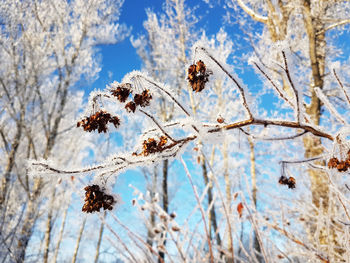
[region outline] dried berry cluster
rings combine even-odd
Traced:
[[[209,81],[208,80],[209,74],[207,73],[206,66],[203,62],[204,61],[199,60],[196,64],[193,64],[189,66],[188,71],[188,79],[193,91],[198,92],[202,91],[205,87],[205,83]]]
[[[153,153],[162,151],[167,142],[167,137],[163,136],[161,136],[159,142],[158,142],[153,138],[149,138],[148,140],[144,140],[143,145],[143,150],[142,155],[146,156]]]
[[[165,146],[167,142],[167,137],[165,136],[161,136],[158,141],[153,138],[149,138],[143,142],[143,150],[140,154],[134,153],[132,154],[135,155],[140,155],[147,156],[150,154],[163,151]]]
[[[328,163],[328,167],[330,168],[334,168],[338,169],[339,172],[343,172],[347,171],[350,167],[350,149],[347,154],[347,159],[343,161],[339,161],[338,158],[334,157],[329,160]]]
[[[288,188],[292,189],[296,187],[295,184],[296,186],[296,181],[294,177],[291,177],[287,178],[287,177],[282,175],[279,179],[279,183],[283,185],[288,185]]]
[[[150,90],[143,90],[141,94],[135,94],[132,101],[129,102],[125,105],[125,109],[129,112],[135,112],[137,106],[145,107],[149,105],[152,98],[152,96],[149,91]],[[132,92],[131,88],[131,84],[127,83],[126,84],[122,84],[116,88],[111,90],[111,94],[117,98],[120,102],[124,103]]]
[[[87,213],[98,212],[99,212],[102,207],[105,210],[112,210],[115,203],[113,196],[105,194],[105,193],[101,191],[99,186],[97,185],[90,185],[92,186],[87,186],[83,189],[86,191],[85,196],[85,203],[82,208],[82,211]]]
[[[116,88],[111,90],[111,94],[116,97],[120,102],[124,103],[129,96],[131,92],[130,87],[131,86],[128,82],[127,84],[122,84]]]
[[[120,119],[116,116],[111,116],[111,114],[104,111],[100,111],[90,116],[85,118],[77,123],[77,127],[83,126],[84,130],[89,132],[94,131],[97,129],[99,133],[103,132],[106,133],[108,129],[107,125],[109,122],[113,124],[116,128],[120,125]]]

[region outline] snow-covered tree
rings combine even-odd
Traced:
[[[312,65],[308,58],[308,34],[280,36],[282,29],[271,30],[276,36],[247,61],[258,73],[264,83],[258,92],[244,85],[244,81],[234,73],[237,69],[227,61],[234,44],[223,30],[214,37],[208,37],[204,34],[193,47],[193,54],[186,53],[186,45],[176,49],[171,42],[177,43],[179,30],[173,34],[164,17],[160,20],[150,11],[146,25],[150,26],[149,42],[134,42],[145,59],[145,66],[149,73],[135,71],[127,74],[120,83],[114,82],[104,91],[91,93],[85,116],[77,124],[84,131],[107,132],[109,124],[118,128],[126,125],[138,115],[149,120],[138,123],[142,131],[138,141],[133,137],[134,147],[105,159],[100,164],[83,168],[63,167],[44,160],[32,160],[31,165],[32,173],[48,176],[64,176],[95,174],[95,179],[85,189],[85,200],[83,211],[89,213],[112,209],[116,204],[116,200],[110,189],[111,179],[119,176],[122,171],[142,166],[150,166],[168,160],[174,160],[183,169],[195,204],[181,223],[184,212],[176,211],[178,215],[166,210],[164,205],[159,205],[159,196],[134,190],[137,197],[132,203],[148,221],[146,216],[153,213],[155,218],[150,226],[154,234],[153,243],[140,233],[134,231],[114,213],[110,212],[115,224],[127,234],[133,248],[114,231],[112,225],[106,224],[115,239],[110,242],[126,261],[215,262],[273,262],[278,260],[324,262],[346,262],[349,257],[348,241],[350,237],[347,229],[348,221],[349,188],[346,182],[346,173],[350,167],[349,146],[347,139],[349,135],[348,119],[343,109],[350,106],[345,81],[348,77],[346,73],[337,68],[326,76],[334,94],[344,94],[342,103],[338,105],[332,100],[324,82],[322,86],[316,85]],[[307,15],[300,12],[302,6],[307,11],[307,4],[294,8],[299,1],[288,5],[286,1],[279,1],[281,10],[284,4],[295,13],[288,13],[295,23],[306,23]],[[188,153],[198,155],[207,179],[203,187],[198,187],[194,160],[188,157]],[[273,91],[269,95],[274,96],[278,104],[270,109],[261,109],[259,101],[266,90]],[[311,108],[314,101],[322,102],[325,111],[321,121],[317,121]],[[313,179],[303,174],[309,169],[320,180],[319,184],[325,191],[310,192],[305,189],[314,190]],[[267,12],[263,6],[243,5],[245,12],[255,10],[251,16],[263,20],[264,14],[258,15],[257,11]],[[304,156],[304,141],[314,142],[309,150],[313,151],[322,144],[322,149],[316,154]],[[172,119],[164,118],[158,102],[163,100],[164,105],[171,107]],[[177,83],[183,84],[185,78],[187,87],[179,89],[192,92],[192,99],[178,93]],[[215,204],[217,227],[214,238],[212,234],[211,212]],[[259,207],[257,204],[255,169],[259,170]],[[247,242],[242,236],[255,234],[255,242]],[[209,195],[209,189],[213,190],[211,202],[207,203],[205,197]],[[186,197],[181,200],[184,208],[191,199]],[[181,70],[181,64],[185,73],[182,80],[177,75]],[[186,63],[176,60],[179,54],[184,54],[183,59]],[[181,28],[179,21],[173,28]],[[219,243],[217,233],[224,242]],[[182,3],[180,0],[167,3]],[[315,2],[310,7],[318,8]],[[232,184],[241,184],[234,189]],[[346,12],[347,2],[342,9]],[[279,20],[284,16],[276,15]]]
[[[29,241],[34,230],[37,219],[48,213],[48,217],[43,261],[47,262],[52,224],[51,220],[56,198],[63,191],[57,183],[57,178],[29,177],[26,163],[26,159],[47,159],[54,154],[57,164],[64,165],[82,163],[85,148],[89,145],[89,137],[83,136],[72,129],[83,104],[83,94],[78,88],[96,78],[100,69],[96,59],[94,46],[104,43],[114,43],[124,37],[127,32],[126,28],[117,23],[122,1],[97,0],[51,1],[5,1],[0,2],[0,56],[2,63],[0,71],[0,97],[1,169],[0,203],[1,215],[1,259],[12,261],[23,261]]]

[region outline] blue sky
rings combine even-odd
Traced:
[[[98,52],[102,55],[101,70],[98,80],[93,83],[91,88],[104,89],[105,85],[115,80],[120,82],[125,74],[133,70],[137,70],[141,69],[141,60],[138,56],[130,41],[130,37],[127,37],[124,41],[111,45],[103,45],[99,46],[100,52]],[[143,23],[147,18],[145,9],[149,8],[158,14],[162,13],[162,6],[165,1],[163,0],[126,0],[123,6],[119,22],[124,24],[131,28],[131,35],[136,37],[146,32],[143,27]],[[210,7],[202,1],[192,1],[186,1],[186,5],[191,7],[194,11],[195,16],[201,14],[201,17],[198,17],[199,21],[197,25],[198,30],[205,29],[207,35],[216,34],[223,24],[224,17],[226,10],[221,6]],[[226,28],[232,32],[233,28]]]

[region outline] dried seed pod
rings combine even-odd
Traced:
[[[100,111],[90,116],[85,118],[77,123],[77,127],[78,127],[82,126],[84,130],[89,132],[93,131],[98,130],[99,133],[103,132],[106,133],[108,129],[107,126],[108,123],[112,123],[115,127],[116,128],[118,128],[120,124],[120,119],[116,116],[111,116],[111,114],[104,111]]]
[[[224,117],[223,119],[221,116],[217,118],[217,122],[221,124],[224,123],[225,119],[224,121]]]
[[[172,226],[171,230],[172,229],[175,233],[176,232],[180,231],[180,228],[176,226]]]
[[[337,168],[339,172],[344,172],[348,170],[348,167],[345,161],[341,161],[338,163],[336,168]]]
[[[195,64],[190,65],[188,69],[188,76],[187,78],[193,90],[193,91],[198,92],[202,91],[205,87],[205,83],[209,81],[208,80],[209,75],[206,69],[206,67],[203,61],[200,60]]]
[[[158,143],[154,138],[148,138],[148,140],[144,140],[143,145],[143,150],[141,154],[145,156],[146,156],[153,153],[160,152],[163,150],[167,142],[167,138],[166,136],[162,136],[161,135],[160,140]]]
[[[288,188],[293,189],[296,187],[296,181],[294,177],[289,177],[288,182]]]
[[[152,100],[152,96],[149,91],[150,90],[145,90],[140,94],[135,94],[134,99],[134,103],[138,106],[144,107],[149,106],[150,102],[151,98]]]
[[[126,111],[130,113],[131,112],[133,112],[134,113],[136,109],[136,105],[133,101],[129,101],[131,102],[128,102],[125,106]]]
[[[331,158],[328,162],[328,167],[331,168],[337,168],[337,166],[339,162],[339,160],[335,157]]]
[[[122,84],[117,87],[118,88],[113,89],[110,91],[113,96],[117,97],[117,98],[120,102],[124,103],[129,96],[131,92],[131,84],[127,83],[126,84]]]
[[[287,177],[282,175],[279,179],[279,183],[283,185],[287,185],[289,187],[287,188],[294,189],[296,186],[296,181],[294,177],[291,177],[287,178]]]
[[[98,185],[90,185],[92,186],[87,186],[83,189],[86,191],[85,196],[85,202],[82,208],[82,211],[87,213],[98,212],[99,212],[102,207],[105,210],[112,210],[113,206],[116,202],[113,196],[105,194],[100,188]]]

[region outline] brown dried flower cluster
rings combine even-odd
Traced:
[[[347,154],[347,159],[343,161],[339,161],[338,158],[334,157],[329,160],[328,163],[328,167],[331,168],[336,168],[339,172],[343,172],[347,171],[350,167],[350,149]]]
[[[87,213],[98,212],[99,212],[102,207],[105,210],[111,210],[113,209],[113,205],[116,203],[113,197],[113,196],[105,194],[102,190],[101,192],[99,185],[90,185],[92,186],[87,186],[83,189],[86,191],[85,196],[85,202],[82,208],[82,211]]]
[[[116,88],[111,90],[111,94],[116,97],[117,97],[118,100],[123,103],[126,101],[129,96],[131,92],[130,88],[131,84],[127,83],[126,84],[122,84],[120,85]]]
[[[291,177],[287,178],[287,177],[282,175],[279,179],[279,183],[283,185],[288,185],[288,188],[293,189],[296,187],[296,181],[294,177]]]
[[[149,138],[148,140],[144,140],[143,145],[143,150],[140,154],[134,153],[134,155],[140,155],[147,156],[150,154],[163,151],[165,144],[166,146],[167,141],[167,137],[165,136],[161,136],[159,141],[158,141],[153,138]]]
[[[151,98],[152,100],[152,96],[149,91],[150,90],[145,90],[140,94],[135,94],[134,99],[134,103],[138,106],[144,107],[149,106],[150,102]]]
[[[104,111],[100,111],[90,116],[85,118],[77,123],[77,127],[83,126],[84,130],[89,132],[94,131],[97,129],[99,133],[103,132],[106,133],[108,129],[107,125],[109,122],[113,124],[117,129],[120,124],[120,119],[116,116],[111,116],[111,114]]]
[[[207,73],[206,66],[203,61],[199,60],[196,64],[193,64],[189,66],[188,71],[188,79],[193,91],[198,92],[202,91],[205,87],[205,83],[209,81],[208,80],[209,74]]]
[[[133,100],[126,103],[125,108],[127,112],[135,112],[137,106],[145,107],[149,105],[152,98],[150,91],[146,89],[147,90],[143,90],[141,94],[135,94]],[[124,103],[132,92],[131,88],[131,84],[127,83],[119,85],[116,89],[111,89],[111,94],[116,97],[120,102]]]

